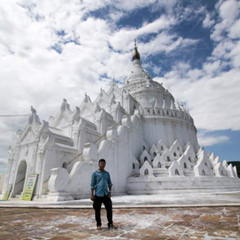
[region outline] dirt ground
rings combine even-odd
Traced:
[[[63,240],[76,239],[149,239],[147,240],[156,239],[156,240],[165,239],[171,240],[178,239],[192,239],[196,240],[200,239],[213,240],[228,239],[226,240],[240,239],[240,207],[196,207],[192,208],[147,208],[113,209],[114,222],[118,229],[114,230],[107,230],[106,212],[103,208],[102,215],[103,228],[100,232],[96,229],[93,209],[49,209],[27,208],[0,208],[0,239],[6,240],[15,239],[13,240],[26,239],[59,239]]]

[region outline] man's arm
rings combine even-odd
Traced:
[[[94,201],[94,190],[95,189],[91,188],[91,200]]]
[[[91,185],[91,200],[94,201],[94,191],[96,183],[96,180],[95,173],[92,174]]]
[[[108,182],[108,189],[109,187],[108,197],[111,197],[112,184],[110,176],[110,175],[109,173]]]
[[[111,197],[111,193],[112,185],[109,186],[109,191],[107,196],[110,197]]]

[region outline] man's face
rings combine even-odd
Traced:
[[[104,162],[99,162],[99,164],[98,165],[100,170],[104,170],[106,163]]]

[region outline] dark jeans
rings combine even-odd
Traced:
[[[112,220],[112,203],[111,198],[107,197],[108,196],[101,197],[95,196],[94,203],[93,202],[93,207],[95,211],[95,217],[97,224],[97,226],[101,226],[102,225],[101,220],[101,207],[102,203],[103,203],[107,212],[108,226],[108,227],[113,223]]]

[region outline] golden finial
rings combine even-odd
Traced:
[[[134,37],[135,48],[134,49],[133,56],[133,60],[137,60],[135,59],[140,60],[140,55],[137,49],[136,37],[135,39]]]

